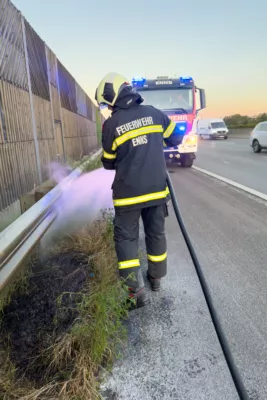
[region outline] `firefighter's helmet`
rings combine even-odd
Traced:
[[[131,85],[125,77],[117,73],[110,72],[101,81],[96,89],[95,98],[99,106],[104,105],[114,106],[115,103],[119,95],[125,87],[131,87]]]

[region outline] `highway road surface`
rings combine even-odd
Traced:
[[[192,169],[172,168],[171,176],[185,223],[194,245],[213,295],[215,304],[243,379],[251,400],[267,400],[267,226],[266,222],[267,210],[266,203],[223,183]],[[105,398],[111,400],[203,400],[236,400],[238,397],[219,345],[194,269],[171,208],[167,222],[168,256],[168,275],[164,279],[161,293],[151,293],[152,303],[146,308],[131,312],[129,324],[129,343],[122,360],[117,363],[103,386]],[[229,153],[225,149],[231,146],[230,142],[216,144],[217,154],[224,154],[223,160],[227,160],[237,166],[234,160],[234,150]],[[214,144],[204,143],[198,163],[204,168],[216,165],[216,161],[205,160],[205,155]],[[235,148],[240,160],[245,160],[246,148],[241,141]],[[264,163],[264,156],[260,155],[257,161],[247,162],[260,170],[257,163]],[[248,160],[253,160],[254,155],[248,149],[247,154]],[[220,169],[212,171],[223,174],[223,162]],[[262,190],[261,182],[256,190]],[[249,180],[243,184],[249,184]]]
[[[267,194],[267,151],[263,150],[261,153],[255,154],[249,144],[249,139],[230,138],[227,140],[216,140],[212,141],[208,140],[199,140],[199,145],[196,159],[194,165],[201,168],[205,169],[258,191]]]

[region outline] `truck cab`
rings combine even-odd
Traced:
[[[165,159],[173,162],[180,163],[182,167],[191,167],[196,156],[197,148],[197,112],[206,107],[205,93],[203,89],[198,89],[191,77],[170,78],[166,76],[159,76],[155,79],[137,78],[133,78],[132,85],[136,91],[140,93],[144,100],[144,104],[153,106],[162,111],[172,120],[176,123],[176,128],[174,134],[178,145],[174,147],[169,147],[164,143],[164,149]],[[199,98],[200,107],[197,106],[197,94]]]

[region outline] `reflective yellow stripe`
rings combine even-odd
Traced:
[[[103,150],[103,154],[104,158],[111,159],[116,159],[116,154],[112,154],[108,153]]]
[[[165,131],[163,135],[164,138],[166,138],[170,137],[174,130],[176,126],[175,122],[171,121],[171,122],[168,127]]]
[[[138,267],[140,266],[140,262],[139,259],[132,259],[134,260],[129,260],[121,262],[118,263],[119,267],[119,269],[125,269],[129,268]]]
[[[167,257],[167,252],[166,252],[163,254],[158,256],[154,256],[149,254],[147,254],[148,261],[149,260],[153,262],[159,262],[164,261]]]
[[[115,139],[112,146],[112,149],[114,152],[117,148],[119,146],[127,141],[140,135],[143,135],[153,133],[163,133],[163,129],[162,125],[150,125],[150,126],[139,128],[128,132],[122,135]]]
[[[168,193],[169,195],[169,190],[167,186],[166,189],[164,191],[160,192],[156,192],[145,195],[135,197],[131,198],[119,199],[115,199],[113,200],[114,206],[123,206],[137,204],[149,201],[151,201],[167,197]]]

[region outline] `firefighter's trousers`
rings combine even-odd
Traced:
[[[165,218],[167,215],[167,204],[138,209],[115,209],[114,228],[114,236],[116,253],[117,253],[119,273],[121,277],[129,287],[136,291],[139,287],[138,276],[140,272],[140,261],[138,255],[139,225],[141,215],[144,227],[149,275],[153,278],[161,278],[165,276],[167,271],[167,250],[165,232]]]

